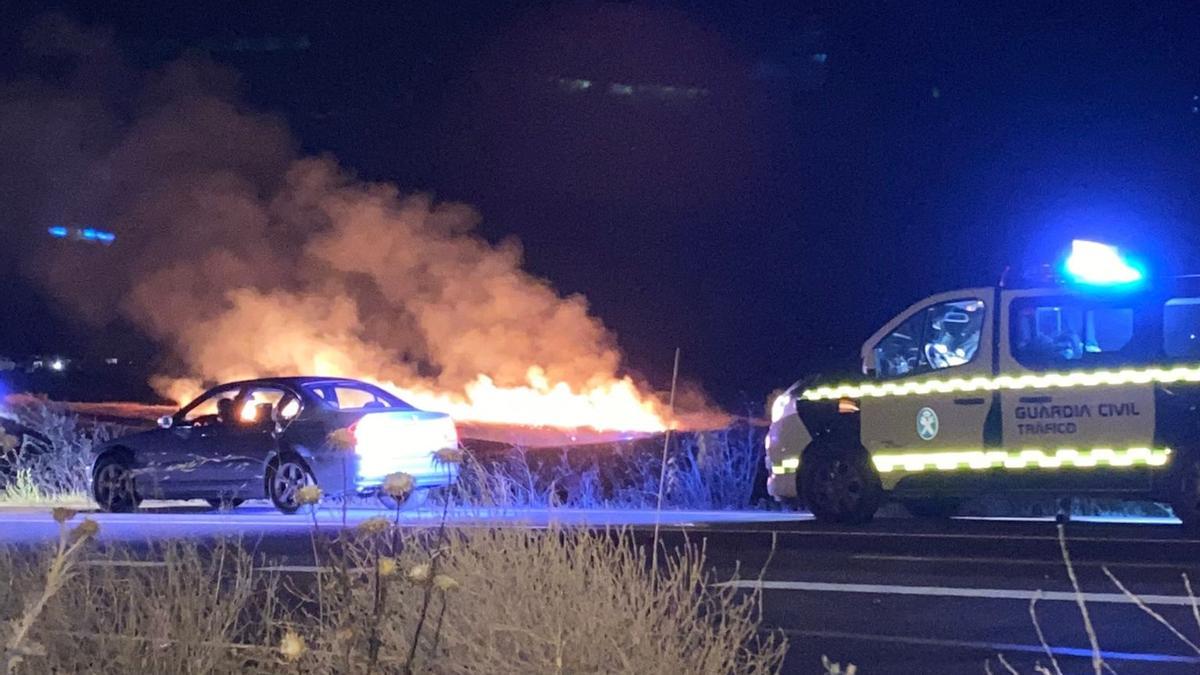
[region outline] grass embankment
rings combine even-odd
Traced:
[[[651,572],[647,552],[625,534],[567,531],[400,529],[388,518],[373,519],[331,541],[314,529],[312,543],[320,572],[287,575],[267,569],[236,541],[204,547],[182,543],[159,544],[136,561],[129,550],[90,544],[96,524],[57,510],[63,533],[58,548],[29,555],[0,551],[0,671],[7,673],[371,673],[773,673],[779,671],[787,645],[780,635],[762,632],[757,597],[714,585],[699,548],[660,554],[661,567]]]

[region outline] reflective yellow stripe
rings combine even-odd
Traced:
[[[797,456],[790,458],[786,458],[777,463],[772,466],[772,473],[777,474],[783,474],[796,471],[799,468],[800,460]]]
[[[991,377],[957,378],[938,380],[853,384],[819,387],[804,391],[801,397],[806,400],[853,399],[913,395],[943,394],[967,392],[1127,385],[1157,383],[1169,384],[1180,383],[1200,383],[1200,367],[1174,367],[1169,368],[1127,369],[1112,371],[1077,372],[1007,375]]]
[[[1083,451],[1072,448],[1064,448],[1048,452],[1041,449],[973,451],[914,452],[906,453],[882,453],[871,456],[879,473],[887,473],[895,471],[913,472],[928,471],[983,470],[997,468],[1021,469],[1028,468],[1090,467],[1105,466],[1123,467],[1128,466],[1161,466],[1167,463],[1172,452],[1169,448],[1153,449],[1146,447],[1136,447],[1123,450],[1115,450],[1111,448],[1099,448]]]

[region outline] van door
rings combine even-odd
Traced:
[[[985,426],[994,401],[992,393],[982,388],[972,391],[969,384],[939,393],[931,383],[990,378],[993,371],[992,320],[989,306],[995,294],[993,289],[977,289],[939,295],[918,304],[884,327],[868,343],[868,358],[880,382],[874,387],[887,395],[860,397],[861,442],[872,454],[885,453],[912,457],[927,452],[977,450],[985,446]]]
[[[1005,291],[1001,297],[1007,313],[1002,328],[1002,369],[1001,388],[1004,448],[1009,451],[1008,467],[1135,466],[1166,462],[1153,447],[1155,427],[1155,383],[1143,375],[1157,352],[1157,334],[1148,307],[1162,307],[1137,296],[1093,296],[1055,289]]]

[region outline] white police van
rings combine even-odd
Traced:
[[[799,382],[773,401],[766,447],[770,493],[778,500],[801,499],[818,519],[847,523],[870,521],[883,499],[889,495],[920,516],[950,515],[962,500],[977,494],[1025,492],[1062,497],[1084,494],[1154,499],[1169,502],[1185,525],[1200,527],[1200,276],[1148,281],[1142,268],[1111,246],[1076,240],[1060,274],[938,294],[914,304],[879,329],[862,347],[863,380],[855,382]]]

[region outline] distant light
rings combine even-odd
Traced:
[[[1072,249],[1065,266],[1066,272],[1077,282],[1090,285],[1107,286],[1128,285],[1144,280],[1144,273],[1129,260],[1122,256],[1116,247],[1086,240],[1075,240],[1072,244]]]
[[[92,227],[75,228],[59,225],[48,227],[47,231],[52,237],[64,239],[68,238],[72,239],[109,245],[115,242],[117,236],[112,232]]]
[[[50,369],[57,372],[62,372],[65,368],[65,362],[60,358],[55,358],[49,365]]]

